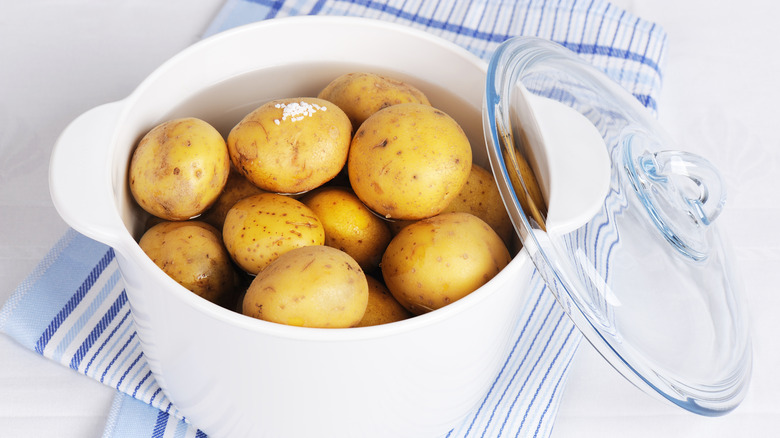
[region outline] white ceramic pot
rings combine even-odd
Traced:
[[[51,163],[51,190],[56,207],[65,220],[78,231],[115,248],[143,352],[162,389],[186,417],[205,432],[216,437],[434,437],[445,433],[474,407],[486,393],[508,351],[510,331],[519,316],[533,268],[525,252],[520,252],[500,274],[474,293],[442,309],[398,323],[374,327],[332,330],[291,327],[253,319],[209,303],[189,292],[158,269],[136,244],[147,216],[134,204],[126,182],[129,157],[139,138],[157,123],[178,116],[195,116],[213,123],[224,135],[243,115],[271,98],[314,95],[341,72],[358,71],[385,73],[412,83],[426,92],[432,102],[460,122],[472,142],[475,162],[489,168],[484,145],[481,110],[487,64],[460,47],[420,31],[373,20],[337,17],[302,17],[268,21],[231,30],[194,44],[158,68],[126,99],[95,108],[79,117],[65,130],[55,148]]]

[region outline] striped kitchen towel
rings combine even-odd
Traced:
[[[186,421],[162,392],[150,372],[134,330],[131,313],[112,249],[71,230],[58,242],[0,310],[0,329],[28,348],[118,390],[105,432],[106,437],[179,437],[206,436]],[[401,23],[425,30],[456,43],[487,60],[497,45],[511,36],[532,35],[554,40],[578,53],[619,82],[649,109],[656,112],[667,37],[661,28],[617,8],[602,0],[443,0],[439,1],[405,0],[228,0],[205,32],[206,36],[249,22],[293,15],[341,15],[362,16]],[[571,361],[581,336],[535,274],[531,294],[514,334],[516,340],[496,380],[480,405],[460,424],[453,424],[448,437],[550,436]]]

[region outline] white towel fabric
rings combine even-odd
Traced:
[[[104,437],[181,437],[206,436],[198,427],[187,422],[161,391],[149,369],[136,336],[127,299],[112,249],[70,230],[58,242],[0,310],[0,329],[29,349],[118,389]],[[601,0],[516,1],[512,0],[441,0],[437,2],[417,0],[228,0],[206,32],[206,36],[241,24],[291,15],[341,15],[362,16],[397,22],[425,30],[456,43],[487,60],[498,44],[515,35],[533,35],[553,40],[578,53],[620,83],[651,111],[656,112],[667,38],[662,28],[629,14]],[[500,373],[479,407],[461,424],[454,424],[446,437],[550,436],[571,360],[581,337],[539,278],[535,275],[529,300],[514,334],[516,341]]]

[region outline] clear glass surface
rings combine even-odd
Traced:
[[[743,400],[751,372],[751,350],[748,323],[739,283],[729,261],[730,254],[715,221],[725,205],[725,190],[717,171],[703,158],[678,151],[650,113],[634,97],[566,48],[545,40],[521,37],[506,41],[495,54],[489,66],[485,100],[484,123],[491,164],[516,229],[524,245],[549,288],[584,335],[614,367],[638,388],[701,415],[721,415],[734,409]],[[563,103],[586,117],[600,133],[611,162],[609,191],[600,210],[578,229],[561,232],[547,232],[545,213],[556,201],[553,190],[543,194],[543,201],[531,191],[536,186],[546,187],[545,179],[557,169],[545,167],[543,138],[535,133],[532,102],[523,98],[525,91]],[[530,177],[523,167],[533,167],[535,176]]]

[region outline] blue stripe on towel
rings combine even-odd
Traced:
[[[524,319],[521,331],[513,344],[508,356],[485,397],[477,409],[465,432],[464,436],[468,436],[477,418],[481,415],[482,411],[485,407],[487,400],[491,397],[499,382],[503,377],[509,363],[515,356],[516,351],[521,339],[525,339],[523,338],[544,294],[538,294],[536,299],[527,318]],[[536,276],[537,282],[540,277]]]
[[[154,438],[162,438],[166,428],[169,417],[169,414],[165,413],[166,412],[159,411],[153,431],[151,437]]]
[[[119,358],[128,346],[134,345],[133,341],[136,336],[136,332],[133,332],[128,339],[124,339],[124,343],[118,352],[114,355],[109,364],[104,370],[101,376],[100,381],[105,383],[105,378],[108,372],[114,364]]]
[[[430,30],[443,30],[461,35],[466,35],[475,39],[498,43],[502,42],[509,38],[517,35],[519,33],[489,32],[461,25],[456,25],[428,17],[424,17],[393,7],[387,7],[382,3],[370,0],[340,0],[339,3],[351,3],[387,13],[414,23],[425,25]],[[618,49],[602,44],[578,44],[561,41],[564,46],[580,54],[608,54],[612,51],[617,54],[609,56],[633,60],[646,65],[656,71],[660,72],[659,65],[647,56],[647,47],[642,54],[623,49]],[[525,24],[521,28],[519,34],[536,34],[541,28],[541,21],[539,21],[539,27],[536,32],[525,33]],[[583,26],[583,35],[582,40],[586,40],[587,26]],[[595,0],[589,5],[587,19],[591,16],[590,12]],[[267,2],[263,0],[251,0],[260,4],[277,2]],[[484,17],[484,9],[479,21]],[[600,18],[603,22],[604,16]]]
[[[161,392],[161,388],[158,387],[152,395],[150,399],[150,402],[151,404],[160,393]]]
[[[45,337],[44,345],[53,334],[53,322],[73,298],[73,294],[85,283],[85,279],[94,269],[108,250],[113,256],[113,250],[103,244],[84,237],[70,228],[31,274],[17,289],[0,312],[0,330],[8,334],[26,347],[40,353],[43,349],[38,347],[39,342]],[[47,290],[47,294],[36,293],[40,290]],[[20,318],[16,315],[30,315],[26,318]],[[48,329],[49,333],[44,335]]]
[[[64,336],[60,335],[60,339],[57,344],[52,354],[52,359],[56,361],[61,361],[62,357],[71,346],[74,341],[80,334],[97,312],[105,307],[107,297],[116,295],[114,289],[118,284],[123,287],[120,283],[121,279],[121,275],[115,263],[106,267],[99,280],[92,286],[96,291],[99,286],[99,292],[91,291],[91,295],[96,297],[90,302],[84,302],[78,312],[71,311],[74,321],[70,321],[59,328],[60,333],[65,332]]]
[[[150,437],[152,433],[153,428],[157,423],[160,411],[152,408],[138,400],[128,396],[124,396],[115,398],[103,436],[107,438],[131,438]]]
[[[147,372],[144,376],[136,386],[131,395],[135,398],[137,394],[142,385],[152,376],[151,371],[147,371]]]
[[[545,343],[541,353],[535,359],[529,371],[525,376],[522,383],[519,388],[513,385],[508,385],[502,395],[502,400],[509,392],[517,392],[509,406],[509,415],[504,416],[502,424],[498,431],[500,436],[508,421],[514,417],[511,413],[514,409],[518,401],[525,393],[525,389],[545,352],[549,344],[549,339]],[[539,337],[544,332],[540,331],[535,334],[532,342],[521,363],[516,370],[513,379],[521,374],[525,361],[534,351],[534,347]],[[545,325],[552,314],[560,313],[559,317],[553,330],[553,334],[562,320],[559,318],[565,315],[555,310],[559,310],[556,303],[552,303],[545,315],[542,325]],[[492,412],[491,419],[495,416]],[[485,432],[489,431],[486,427]]]
[[[70,363],[70,367],[77,370],[87,351],[88,351],[125,304],[127,300],[126,294],[123,290],[108,310],[79,347],[77,351],[74,355]]]
[[[112,248],[109,248],[81,285],[57,314],[51,321],[36,343],[35,347],[35,351],[41,354],[51,338],[60,325],[79,303],[97,280],[102,272],[108,265],[108,264],[114,257],[114,252]]]
[[[111,331],[91,357],[83,371],[85,374],[90,375],[89,371],[96,358],[104,357],[100,355],[105,347],[118,331],[120,327],[122,327],[130,315],[129,308],[123,315],[119,322]],[[124,300],[126,301],[126,294],[124,290],[120,296],[125,296]]]
[[[125,350],[126,354],[123,355],[120,361],[116,362],[117,366],[115,366],[113,372],[110,377],[109,382],[113,382],[113,385],[118,389],[122,389],[121,385],[124,379],[133,367],[140,359],[142,353],[136,351],[140,349],[140,345],[134,341],[133,343],[129,344],[129,348]],[[125,365],[129,362],[129,365]]]
[[[550,364],[545,371],[541,381],[534,392],[533,396],[527,406],[523,415],[516,437],[522,429],[530,413],[536,410],[534,406],[539,396],[541,390],[546,386],[545,382],[550,374],[561,354],[562,350],[560,348],[554,355]],[[571,337],[575,330],[573,325],[569,324],[564,343]],[[567,318],[562,312],[554,329],[556,332],[563,318]],[[545,351],[551,340],[550,338],[545,347]]]

